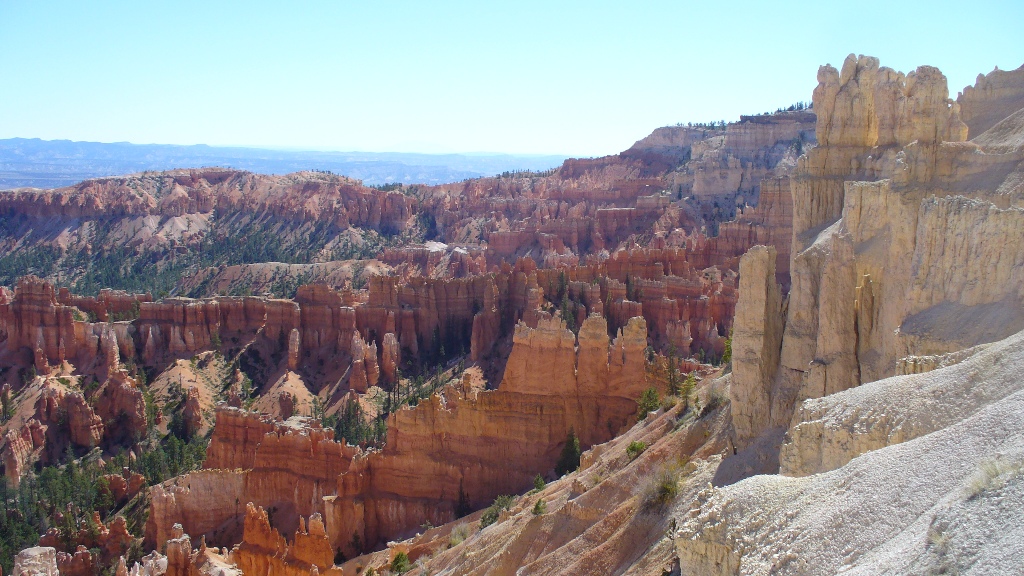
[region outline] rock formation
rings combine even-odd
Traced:
[[[645,322],[639,317],[629,321],[615,340],[609,343],[604,319],[594,316],[583,324],[578,354],[572,345],[551,349],[545,344],[553,338],[575,338],[556,321],[547,321],[534,330],[521,324],[502,384],[494,391],[448,389],[413,408],[400,409],[388,422],[388,445],[380,452],[368,452],[333,441],[333,432],[301,418],[282,423],[231,408],[220,408],[204,469],[154,488],[146,541],[157,546],[168,539],[170,526],[180,522],[187,531],[228,545],[242,535],[217,530],[232,518],[241,519],[243,504],[289,509],[302,516],[321,514],[332,549],[349,547],[354,532],[368,545],[395,536],[424,522],[441,523],[451,520],[460,498],[479,508],[500,493],[517,492],[530,484],[534,475],[552,467],[570,429],[576,430],[584,446],[606,440],[635,416],[635,399],[646,386],[643,350],[646,345]],[[551,355],[552,363],[535,366],[527,379],[521,363],[544,354]],[[275,521],[275,529],[293,530],[295,519]],[[515,414],[533,414],[527,420]]]
[[[964,141],[968,130],[959,117],[959,106],[947,98],[945,78],[934,68],[924,67],[906,75],[879,66],[876,59],[849,57],[841,73],[827,66],[819,70],[819,84],[814,93],[814,108],[818,116],[818,146],[804,155],[791,179],[794,203],[792,281],[778,371],[766,379],[737,375],[733,397],[760,396],[766,382],[771,382],[770,418],[762,421],[763,427],[787,426],[794,401],[824,396],[895,373],[902,357],[941,354],[1002,338],[1024,327],[1016,278],[1024,261],[1021,243],[1006,232],[1023,223],[1013,195],[992,194],[993,181],[981,174],[1007,174],[1006,167],[1020,162],[1013,154],[990,154]],[[758,322],[737,324],[737,332],[759,331]],[[1001,280],[980,280],[983,268]],[[757,427],[743,435],[757,434]]]
[[[773,247],[756,246],[744,255],[740,264],[740,297],[737,308],[733,338],[733,383],[730,388],[732,415],[738,443],[745,444],[770,425],[772,383],[778,367],[784,321],[780,289],[775,280],[775,251]]]
[[[88,576],[93,573],[93,567],[114,565],[118,558],[126,554],[135,540],[128,530],[124,516],[117,516],[108,525],[103,523],[98,512],[94,512],[90,524],[83,523],[77,527],[77,531],[65,536],[56,528],[50,528],[40,539],[40,546],[51,547],[56,550],[56,563],[61,573]]]
[[[160,393],[171,369],[194,377],[181,406],[187,436],[201,434],[214,398],[224,389],[230,404],[218,406],[204,468],[152,487],[145,542],[165,551],[130,568],[117,555],[128,533],[123,519],[103,529],[110,544],[83,533],[53,560],[63,573],[84,575],[105,564],[121,574],[338,573],[334,555],[353,556],[444,523],[358,560],[381,568],[400,550],[438,570],[549,573],[731,571],[836,571],[875,560],[816,547],[832,535],[804,513],[846,490],[858,506],[836,505],[862,532],[848,538],[880,556],[918,558],[877,544],[903,545],[886,525],[917,534],[913,550],[939,550],[939,541],[917,528],[945,515],[933,498],[916,511],[910,483],[895,479],[893,492],[911,504],[885,508],[863,488],[886,485],[862,462],[877,457],[890,470],[942,462],[933,457],[962,429],[970,446],[954,446],[959,461],[942,469],[959,482],[976,463],[966,450],[1015,454],[1016,399],[1010,370],[978,379],[977,374],[1018,355],[1012,335],[1024,329],[1024,187],[1022,71],[991,73],[952,102],[943,75],[930,66],[899,74],[871,58],[850,56],[840,70],[822,66],[812,108],[746,117],[728,126],[663,128],[617,156],[569,160],[556,170],[385,192],[325,173],[265,177],[216,168],[97,180],[54,191],[20,191],[0,197],[0,213],[64,225],[58,258],[96,261],[127,245],[126,265],[151,260],[165,266],[239,243],[241,252],[280,263],[207,261],[176,284],[173,299],[107,290],[83,297],[31,276],[0,292],[0,379],[28,399],[2,436],[3,469],[15,482],[35,461],[56,462],[66,446],[120,450],[148,432],[142,375],[159,374],[150,391]],[[535,475],[551,472],[571,430],[589,451],[577,473],[499,513],[497,526],[476,532],[473,553],[442,547],[458,514],[530,488]],[[732,372],[633,427],[637,397],[680,355],[688,372],[721,358],[732,334]],[[333,415],[354,402],[370,415],[386,413],[386,444],[353,446],[304,414],[314,405]],[[141,488],[138,474],[105,474],[110,498],[123,503]],[[391,402],[433,371],[437,385],[398,408]],[[18,253],[28,226],[0,232],[0,254]],[[1009,472],[1000,499],[968,498],[964,506],[1017,502]],[[683,494],[676,503],[651,504],[651,490]],[[999,437],[979,431],[982,417],[1006,424]],[[739,478],[776,469],[791,477]],[[925,561],[910,560],[902,572],[924,572]],[[290,296],[209,296],[264,291]],[[866,526],[864,509],[888,522]],[[279,415],[279,419],[240,409],[245,404]],[[823,555],[813,566],[798,551]],[[64,546],[53,531],[42,542]]]
[[[975,85],[966,87],[957,98],[961,111],[961,118],[968,127],[968,138],[973,139],[987,131],[997,123],[1024,107],[1024,66],[1013,71],[994,70],[987,75],[979,74]]]
[[[0,342],[0,353],[12,360],[17,360],[22,352],[30,354],[37,372],[47,374],[52,366],[58,366],[67,361],[84,370],[103,365],[113,354],[119,357],[132,357],[134,345],[124,324],[89,323],[75,307],[59,303],[52,285],[34,276],[26,276],[19,281],[12,299],[0,303],[0,332],[6,336]]]
[[[35,547],[20,551],[15,558],[14,569],[13,567],[12,576],[58,576],[59,574],[56,562],[56,551],[51,547]]]
[[[194,386],[190,386],[186,392],[182,408],[182,417],[184,421],[186,435],[190,438],[194,436],[199,432],[203,425],[203,417],[199,399],[199,392],[198,388]]]
[[[195,170],[177,170],[150,175],[93,179],[73,186],[50,191],[24,190],[11,192],[3,196],[0,208],[3,212],[13,211],[33,216],[60,216],[65,218],[118,217],[151,215],[175,217],[196,213],[270,213],[284,219],[321,219],[345,228],[350,225],[374,227],[400,224],[411,215],[415,201],[399,193],[380,191],[362,186],[346,177],[309,172],[282,176],[269,176],[224,169],[211,168]],[[132,185],[142,189],[133,191]]]
[[[242,542],[234,551],[232,555],[243,573],[251,574],[255,573],[306,576],[314,572],[321,574],[341,574],[336,570],[332,570],[334,563],[334,552],[327,538],[323,522],[318,513],[309,517],[309,528],[307,532],[304,520],[300,518],[294,540],[290,546],[286,539],[271,526],[267,514],[263,508],[250,504],[246,508],[244,533]]]

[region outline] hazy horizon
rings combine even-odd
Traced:
[[[931,64],[947,75],[951,97],[995,66],[1011,70],[1024,63],[1019,31],[1024,5],[1011,1],[979,0],[969,12],[954,2],[859,2],[854,12],[848,5],[808,2],[773,4],[749,1],[706,5],[661,1],[630,5],[607,2],[563,2],[472,3],[449,0],[427,4],[406,2],[353,3],[313,2],[298,6],[256,2],[239,7],[193,1],[157,5],[117,2],[96,6],[70,2],[0,3],[0,73],[9,89],[0,92],[0,136],[95,142],[121,142],[314,151],[598,156],[617,153],[658,127],[688,122],[727,121],[809,100],[819,64],[840,66],[849,52],[878,56],[883,66],[905,71]],[[985,42],[952,41],[982,34]]]
[[[573,155],[554,153],[521,153],[479,150],[426,152],[410,150],[384,150],[342,149],[293,146],[283,146],[252,144],[239,145],[231,144],[209,144],[201,142],[190,144],[179,144],[160,142],[109,141],[87,140],[77,140],[66,138],[41,138],[33,136],[6,136],[0,137],[0,141],[8,140],[36,140],[46,142],[67,142],[79,144],[106,144],[113,145],[126,144],[136,146],[204,147],[223,149],[238,149],[289,152],[305,152],[351,154],[392,154],[438,156],[448,155],[467,156],[501,156],[524,157],[558,157],[569,158]],[[629,147],[625,146],[623,150]]]
[[[528,155],[473,153],[430,154],[426,153],[315,150],[280,148],[130,143],[14,138],[0,140],[0,190],[25,187],[52,188],[74,184],[84,180],[152,171],[217,166],[265,174],[285,174],[309,170],[324,170],[358,179],[369,185],[396,183],[413,184],[437,184],[493,175],[513,171],[543,171],[560,166],[566,157],[558,155]]]

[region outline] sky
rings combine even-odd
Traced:
[[[925,64],[939,67],[948,77],[952,97],[980,73],[1024,65],[1024,1],[774,1],[557,1],[339,0],[278,2],[108,2],[0,0],[0,138],[26,137],[114,142],[223,145],[347,151],[484,152],[594,156],[619,152],[657,127],[678,123],[729,120],[810,100],[819,64],[839,66],[849,53],[876,55],[884,66],[906,71]]]

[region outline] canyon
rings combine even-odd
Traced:
[[[422,574],[594,574],[906,573],[1007,571],[1024,541],[1012,519],[1022,503],[1019,370],[1024,322],[1024,69],[991,72],[952,100],[943,73],[927,65],[905,74],[852,54],[840,68],[820,67],[812,104],[723,125],[662,127],[617,156],[567,160],[557,169],[385,190],[324,172],[266,176],[224,169],[183,170],[93,180],[62,189],[0,192],[0,271],[21,270],[11,288],[0,288],[0,375],[4,392],[2,466],[11,486],[33,481],[31,469],[123,457],[125,469],[103,476],[117,513],[87,521],[71,540],[49,531],[16,558],[15,573],[86,573],[94,564],[130,574],[356,574],[397,570],[403,559]],[[178,438],[206,443],[201,464],[156,481],[130,468],[156,443]],[[117,264],[134,281],[93,290]]]

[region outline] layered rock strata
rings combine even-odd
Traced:
[[[404,224],[415,209],[415,200],[398,192],[385,192],[362,186],[358,182],[339,176],[308,172],[279,176],[261,175],[227,169],[210,168],[171,171],[150,175],[104,178],[85,181],[76,185],[51,191],[27,190],[10,191],[0,196],[0,213],[14,213],[32,216],[77,219],[156,216],[179,217],[189,214],[216,212],[220,214],[246,213],[253,214],[272,214],[282,219],[303,220],[314,219],[328,221],[342,228],[353,226],[377,227]]]
[[[273,523],[276,530],[295,531],[299,516],[321,515],[332,549],[352,553],[353,533],[365,546],[399,535],[425,522],[438,524],[452,520],[459,502],[480,508],[501,493],[519,492],[530,484],[534,475],[552,468],[570,430],[575,430],[584,447],[607,439],[633,419],[637,398],[646,385],[643,352],[647,340],[644,320],[632,318],[611,342],[604,319],[593,315],[582,326],[577,348],[574,335],[556,320],[544,320],[534,329],[520,323],[502,384],[492,392],[452,385],[413,408],[400,409],[388,422],[388,442],[383,450],[367,452],[335,441],[331,430],[322,430],[314,422],[293,419],[283,423],[232,408],[220,408],[204,469],[153,488],[147,543],[158,546],[169,538],[172,525],[180,522],[189,533],[204,535],[212,542],[230,544],[239,541],[238,527],[247,503],[278,511]]]
[[[958,105],[948,98],[945,78],[934,68],[922,67],[906,75],[879,66],[876,59],[850,56],[840,72],[828,66],[822,67],[814,94],[818,146],[803,155],[791,179],[794,202],[792,280],[778,370],[772,376],[736,371],[733,397],[755,397],[770,384],[772,395],[767,419],[744,433],[749,437],[768,427],[787,426],[796,401],[824,396],[897,373],[904,357],[938,355],[997,340],[1024,328],[1020,274],[1024,266],[1024,245],[1013,231],[1024,225],[1018,195],[1004,184],[1022,160],[1021,151],[992,153],[965,141],[969,130],[960,118]],[[737,323],[736,333],[757,333],[761,321],[751,318]],[[760,302],[762,291],[747,292],[746,296]]]

